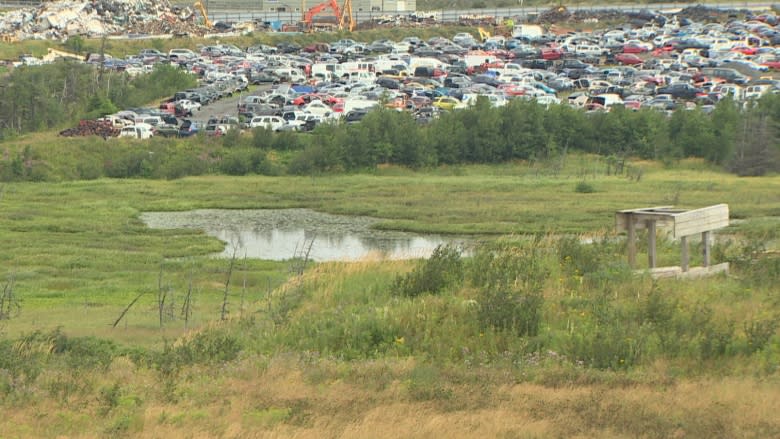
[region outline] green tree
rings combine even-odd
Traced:
[[[69,36],[64,44],[65,48],[77,54],[81,54],[81,53],[84,48],[84,41],[82,37],[78,35]]]
[[[681,110],[675,111],[670,120],[670,137],[674,146],[673,150],[678,151],[685,157],[706,157],[705,153],[717,148],[716,144],[718,140],[715,136],[715,132],[713,128],[711,119],[699,109],[692,110]]]
[[[119,111],[117,107],[104,95],[96,94],[90,98],[86,111],[85,118],[94,119]]]
[[[738,129],[738,124],[741,116],[737,105],[730,96],[718,103],[711,115],[712,127],[716,141],[713,142],[708,150],[704,151],[704,157],[711,162],[718,164],[723,164],[732,156]]]

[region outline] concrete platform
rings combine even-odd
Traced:
[[[681,266],[659,267],[649,269],[635,270],[634,274],[648,274],[655,279],[667,278],[688,279],[694,279],[724,273],[728,273],[729,267],[729,263],[722,263],[706,267],[690,267],[688,271],[683,272]]]

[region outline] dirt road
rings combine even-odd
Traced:
[[[250,95],[259,95],[272,87],[269,85],[261,85],[259,86],[250,86],[250,88],[240,94],[236,94],[231,97],[221,99],[205,106],[192,117],[188,119],[199,122],[203,127],[211,116],[220,117],[225,115],[238,116],[238,104],[240,100]]]

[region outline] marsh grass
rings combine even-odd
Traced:
[[[5,184],[1,202],[0,239],[5,279],[13,278],[21,313],[3,322],[0,344],[0,402],[7,422],[0,423],[0,437],[71,435],[83,437],[190,437],[194,436],[341,437],[768,437],[780,429],[778,374],[780,367],[776,257],[749,243],[776,234],[771,226],[778,208],[777,177],[739,179],[709,170],[649,166],[639,182],[616,176],[595,177],[600,191],[583,198],[571,190],[584,157],[555,175],[541,175],[522,164],[416,172],[386,168],[373,175],[298,177],[198,177],[171,181],[113,180]],[[387,261],[378,256],[357,262],[318,263],[293,274],[288,261],[239,260],[233,269],[227,320],[219,321],[229,261],[210,257],[225,245],[194,230],[148,230],[137,218],[146,211],[209,208],[308,207],[332,213],[373,215],[412,229],[446,233],[473,229],[490,236],[457,264],[440,264],[434,274],[423,260]],[[718,241],[712,254],[734,262],[730,275],[687,281],[633,275],[625,263],[624,240],[610,232],[615,209],[668,204],[667,196],[691,208],[725,201],[745,221],[727,232],[735,238],[727,245]],[[410,295],[393,294],[393,281],[410,273],[453,279],[436,290]],[[678,247],[661,233],[658,256],[662,263],[676,263]],[[187,331],[180,311],[192,283],[192,316]],[[162,288],[169,294],[161,328],[156,294]],[[109,326],[140,292],[146,292],[115,329]]]
[[[598,157],[572,158],[557,176],[540,176],[526,164],[464,167],[454,176],[439,168],[430,172],[384,169],[376,175],[325,175],[317,177],[193,177],[170,181],[130,180],[100,180],[53,183],[7,183],[3,190],[0,243],[5,250],[0,256],[4,269],[3,280],[15,279],[14,293],[22,306],[21,317],[8,322],[8,333],[15,334],[43,327],[61,326],[77,334],[109,335],[128,340],[141,333],[152,334],[156,328],[150,312],[152,294],[141,298],[117,330],[109,332],[107,327],[139,292],[156,292],[159,267],[163,263],[165,288],[170,289],[176,305],[182,304],[190,272],[195,271],[193,321],[202,323],[210,320],[216,309],[219,291],[223,290],[227,261],[203,257],[221,251],[224,244],[195,230],[148,230],[138,218],[141,211],[184,210],[199,208],[266,208],[307,207],[331,213],[369,215],[384,219],[378,227],[420,232],[497,235],[549,232],[553,234],[584,233],[609,236],[614,211],[630,207],[664,205],[676,200],[679,206],[699,207],[726,201],[735,217],[747,219],[733,228],[735,233],[771,244],[776,241],[775,216],[780,208],[777,177],[743,179],[698,168],[695,161],[689,171],[682,165],[668,170],[650,165],[642,180],[636,183],[619,176],[602,176],[597,179],[600,190],[584,199],[570,190],[578,168],[585,163],[600,164]],[[247,276],[246,302],[259,301],[288,276],[284,263],[250,261],[236,272],[236,286]],[[678,264],[679,246],[666,239],[658,239],[660,264]],[[639,239],[639,262],[644,261],[644,239]],[[699,253],[694,243],[690,252],[697,264]],[[171,321],[163,331],[178,327],[181,322]]]

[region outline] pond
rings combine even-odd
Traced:
[[[243,210],[204,209],[182,212],[144,212],[140,217],[148,227],[160,229],[186,228],[202,230],[226,243],[225,249],[217,256],[229,258],[234,254],[239,258],[245,257],[272,260],[285,260],[297,257],[304,257],[308,252],[308,258],[319,262],[340,260],[349,261],[375,256],[390,259],[400,259],[428,257],[437,246],[445,244],[462,244],[465,240],[445,236],[417,234],[393,231],[376,230],[371,227],[382,220],[376,218],[325,214],[307,209],[277,209]]]

